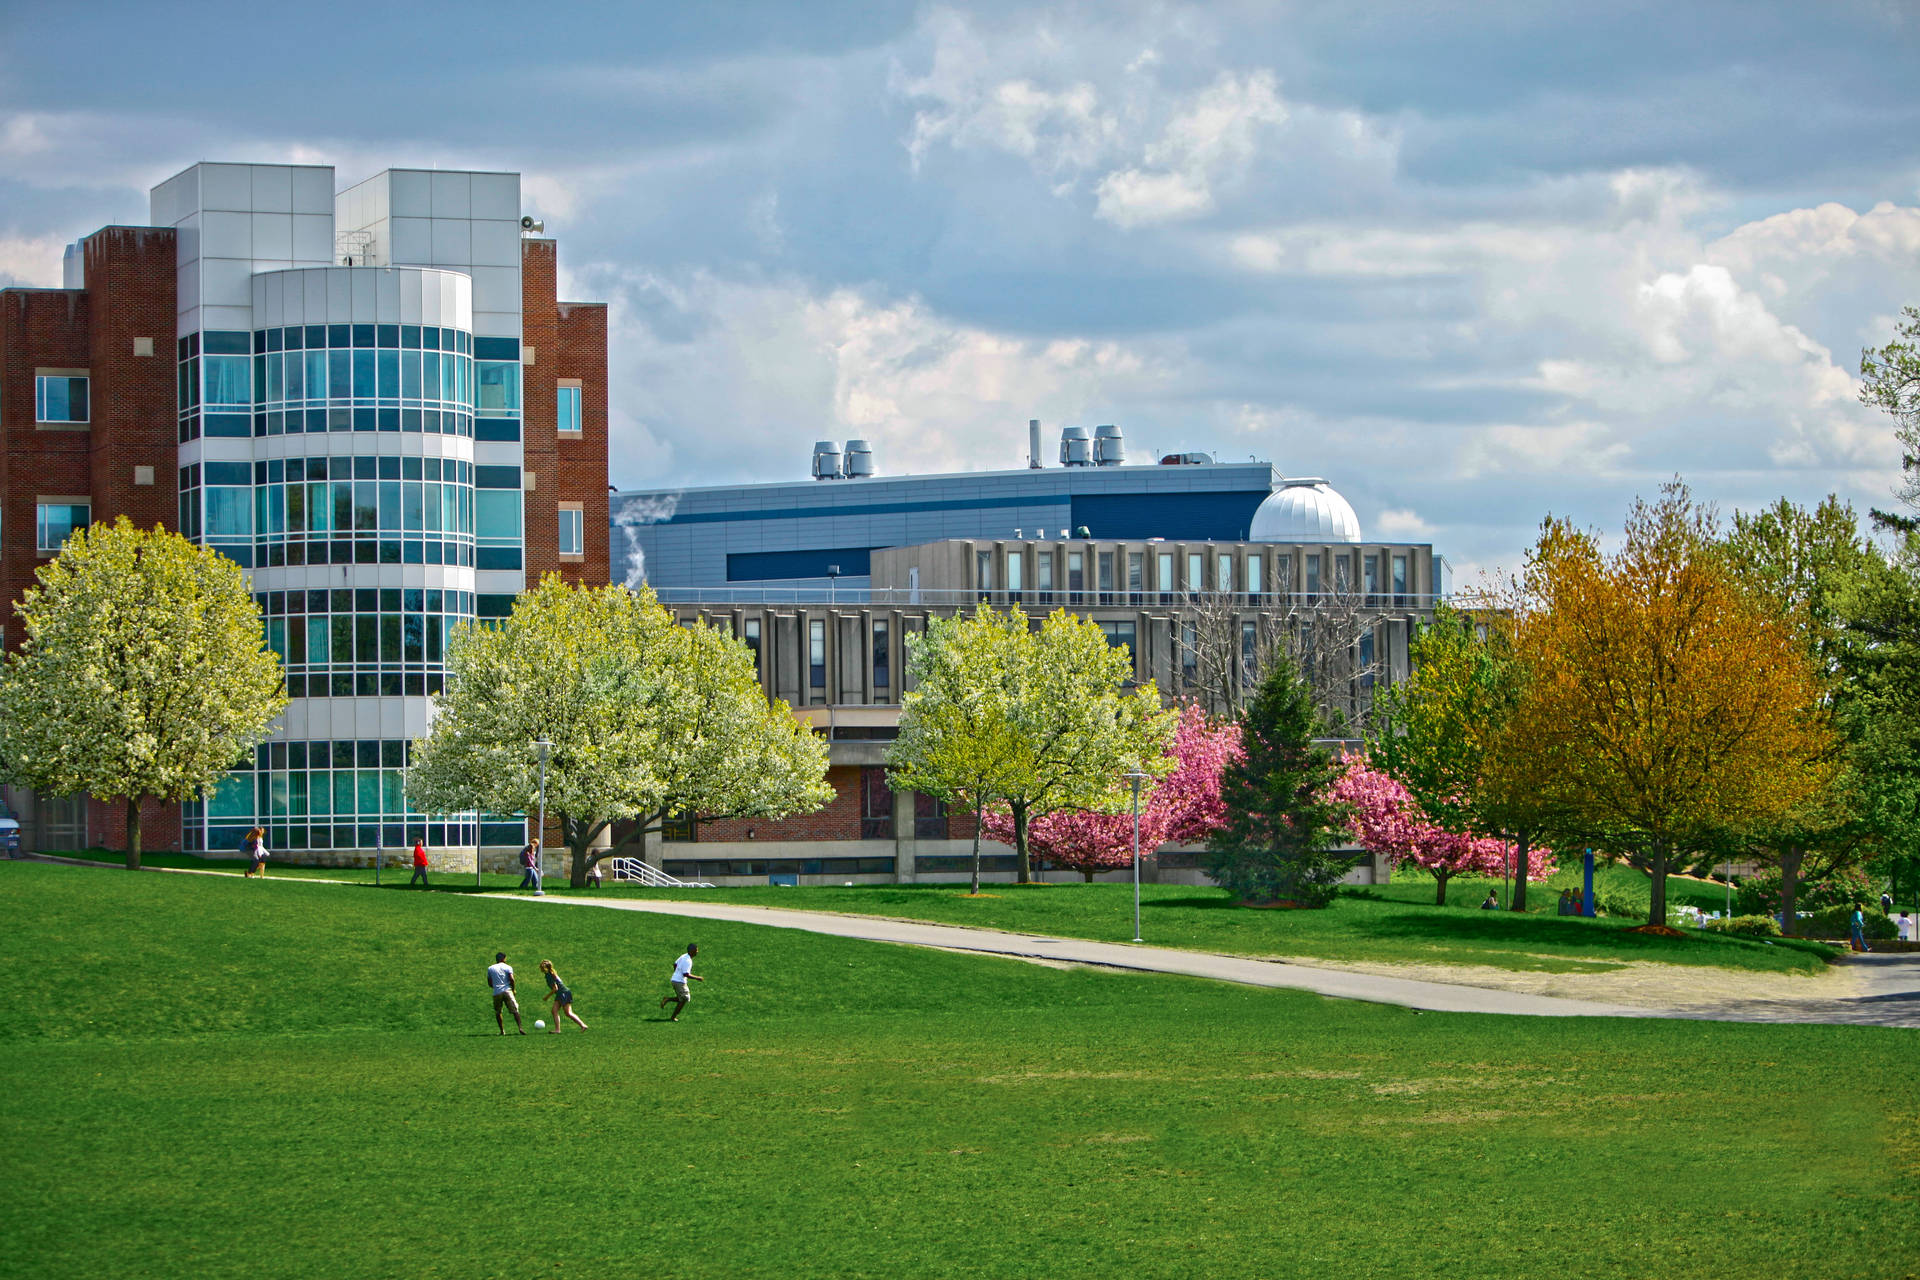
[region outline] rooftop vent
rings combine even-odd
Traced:
[[[842,456],[838,445],[829,439],[815,442],[812,459],[812,475],[817,480],[832,480],[842,478]]]
[[[1096,466],[1118,466],[1124,464],[1125,457],[1122,430],[1116,425],[1108,424],[1097,427],[1094,434],[1093,459]]]
[[[868,441],[861,439],[851,439],[846,442],[843,466],[844,477],[849,479],[870,478],[876,474],[874,453]]]
[[[1060,447],[1060,461],[1063,466],[1072,467],[1092,466],[1092,442],[1087,428],[1070,426],[1063,429]]]

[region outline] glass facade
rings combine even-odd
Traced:
[[[443,690],[445,649],[456,627],[476,619],[476,597],[469,592],[410,588],[343,588],[318,590],[262,592],[255,596],[265,618],[268,644],[284,661],[289,697],[427,697]]]

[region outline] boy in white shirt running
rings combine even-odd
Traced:
[[[698,948],[696,944],[689,944],[685,953],[677,958],[670,980],[672,990],[670,995],[661,999],[659,1007],[664,1008],[670,1001],[676,1006],[668,1021],[676,1022],[691,998],[688,985],[689,980],[705,981],[703,977],[691,971]]]

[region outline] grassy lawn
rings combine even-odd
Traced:
[[[1920,1253],[1920,1106],[1913,1088],[1914,1032],[1874,1029],[1437,1015],[1175,978],[1050,968],[793,933],[506,900],[7,864],[0,866],[2,976],[23,998],[0,1034],[7,1276],[381,1277],[394,1276],[1369,1276],[1905,1276]],[[538,959],[553,958],[575,989],[590,1034],[495,1036],[480,971],[497,948],[510,952],[534,1017]],[[681,1025],[664,1024],[655,1004],[671,957],[692,938],[708,979]]]

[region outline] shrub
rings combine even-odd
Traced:
[[[1705,927],[1708,931],[1727,934],[1740,937],[1771,938],[1782,936],[1782,931],[1775,917],[1764,915],[1744,915],[1730,918],[1709,921]]]
[[[1852,905],[1833,906],[1814,912],[1810,918],[1800,921],[1799,934],[1821,938],[1844,939],[1849,938]],[[1863,910],[1864,934],[1869,940],[1897,938],[1898,934],[1897,925],[1875,906],[1868,906]]]
[[[1816,881],[1801,881],[1796,890],[1796,910],[1814,912],[1837,907],[1851,908],[1853,902],[1871,902],[1878,899],[1872,881],[1865,872],[1856,868],[1846,868]],[[1781,877],[1777,868],[1765,868],[1757,874],[1738,883],[1735,896],[1741,914],[1775,914],[1781,909]]]
[[[1612,890],[1595,889],[1594,900],[1596,910],[1600,915],[1627,917],[1645,917],[1649,912],[1650,899]]]

